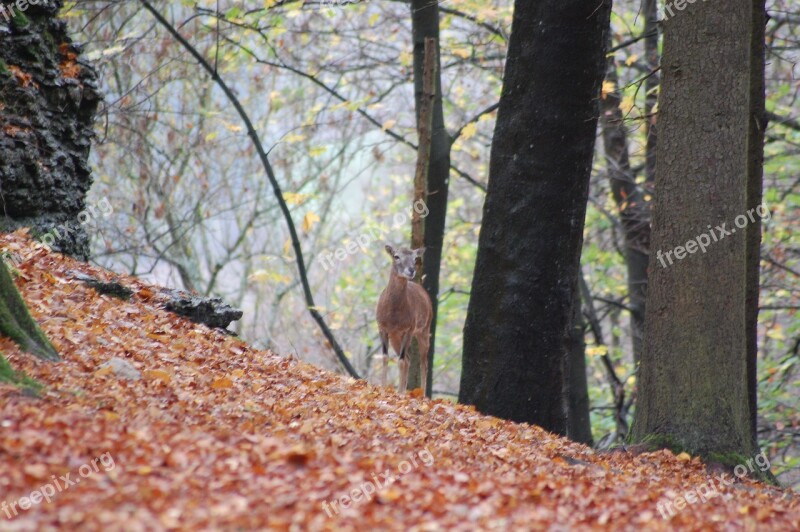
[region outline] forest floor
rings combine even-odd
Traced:
[[[40,362],[2,338],[0,348],[14,366],[45,386],[37,393],[8,384],[0,384],[0,530],[151,530],[172,529],[417,530],[540,529],[675,530],[800,530],[800,498],[797,494],[718,472],[708,472],[698,459],[665,451],[635,454],[624,451],[601,454],[535,427],[481,415],[471,408],[394,392],[319,369],[302,362],[255,349],[234,338],[161,310],[165,299],[160,288],[41,250],[19,233],[0,237],[2,248],[27,259],[18,268],[16,282],[33,315],[65,360],[56,364]],[[106,281],[117,280],[135,292],[129,302],[101,294],[74,278],[78,272]],[[140,380],[128,380],[101,365],[115,357],[126,360],[142,374]]]

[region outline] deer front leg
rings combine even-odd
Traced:
[[[383,355],[382,360],[381,386],[386,386],[387,381],[388,369],[388,333],[382,330],[380,332],[380,338],[382,346],[382,351]]]
[[[417,337],[418,341],[420,361],[420,378],[421,382],[422,396],[425,397],[427,393],[427,382],[429,359],[429,348],[430,340],[424,333]]]
[[[400,380],[398,390],[401,394],[402,393],[406,392],[407,388],[408,376],[410,363],[408,358],[403,358],[398,361],[400,376]]]
[[[398,390],[402,393],[406,391],[407,387],[409,367],[410,363],[407,356],[407,349],[411,340],[411,332],[407,331],[401,338],[400,352],[398,353],[399,357],[400,380]]]

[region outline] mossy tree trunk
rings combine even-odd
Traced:
[[[12,278],[4,261],[0,258],[0,334],[12,339],[24,350],[46,360],[55,361],[60,359],[55,349],[30,315],[26,306],[15,286]]]
[[[641,364],[638,401],[632,435],[634,440],[666,443],[709,457],[721,454],[751,456],[757,452],[755,378],[760,228],[761,176],[763,163],[764,101],[764,30],[765,17],[764,0],[732,0],[728,2],[692,3],[664,23],[663,78],[659,102],[659,138],[645,338]],[[708,243],[699,249],[698,242]]]

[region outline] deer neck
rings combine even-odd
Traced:
[[[388,299],[392,302],[393,306],[404,306],[408,304],[407,293],[408,279],[402,276],[398,275],[393,268],[391,272],[389,283],[386,289]]]

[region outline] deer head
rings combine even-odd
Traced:
[[[392,257],[393,263],[393,271],[399,276],[413,281],[416,274],[416,262],[417,258],[421,258],[425,250],[424,247],[413,250],[403,247],[395,248],[387,244],[385,248],[388,254]]]

